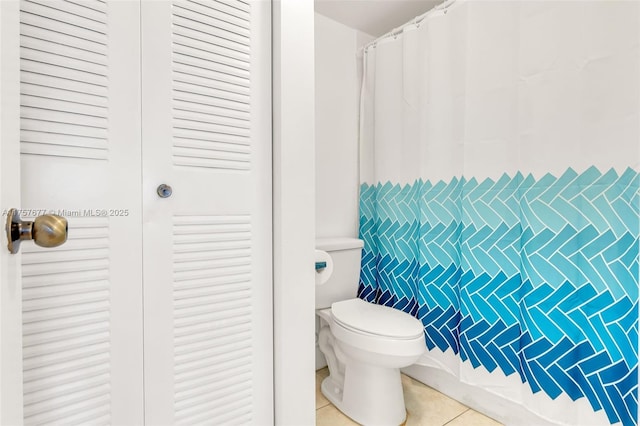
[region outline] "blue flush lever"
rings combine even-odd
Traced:
[[[315,267],[316,271],[318,271],[326,268],[327,267],[327,263],[326,261],[322,261],[320,262],[315,262]]]

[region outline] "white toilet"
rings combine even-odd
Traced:
[[[327,266],[328,280],[322,284],[316,284],[316,313],[322,319],[317,341],[320,349],[327,359],[330,375],[323,381],[321,389],[326,398],[351,419],[363,425],[400,425],[406,420],[406,413],[399,369],[415,363],[426,349],[422,323],[407,313],[384,306],[372,304],[356,298],[358,286],[363,240],[351,238],[317,239],[316,248],[329,254],[330,258]],[[320,263],[318,272],[322,273],[323,267]]]

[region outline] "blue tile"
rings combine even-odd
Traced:
[[[634,420],[626,409],[624,401],[622,397],[615,386],[605,386],[605,389],[613,406],[616,411],[616,414],[619,418],[623,425],[635,425],[637,420]],[[634,418],[636,415],[634,412]]]
[[[566,282],[567,278],[558,268],[547,260],[536,254],[534,253],[529,255],[529,260],[531,264],[541,278],[538,284],[548,284],[555,288]]]
[[[465,357],[469,360],[474,368],[478,368],[481,364],[471,348],[467,339],[462,333],[460,336],[460,354],[464,353]]]
[[[637,261],[639,254],[639,245],[640,243],[638,239],[633,237],[628,234],[625,234],[621,239],[628,239],[627,235],[631,238],[631,241],[628,248],[621,257],[621,261],[623,264],[628,266],[632,264]]]
[[[544,353],[548,351],[553,345],[549,340],[545,339],[541,339],[523,348],[523,353],[526,360],[530,360],[534,359]]]
[[[532,373],[535,377],[540,386],[544,391],[548,395],[553,399],[557,398],[562,392],[562,389],[558,385],[543,368],[534,361],[529,363],[530,368]]]
[[[449,347],[448,342],[443,337],[437,329],[430,325],[425,327],[425,331],[427,335],[436,346],[443,352]]]
[[[638,302],[636,302],[625,316],[621,318],[618,322],[622,329],[627,331],[635,325],[637,326],[638,320]]]
[[[610,289],[614,293],[614,297],[630,297],[637,301],[638,295],[638,277],[633,275],[631,270],[628,269],[618,261],[610,263],[609,267],[615,279],[611,284]],[[613,291],[619,289],[618,293]]]
[[[525,301],[528,306],[533,306],[539,302],[545,299],[555,292],[554,288],[548,285],[543,285],[538,287],[534,290],[532,289],[526,296]],[[524,282],[522,287],[526,287],[525,286],[530,283]]]
[[[584,394],[576,382],[573,381],[568,374],[567,374],[561,369],[556,365],[550,365],[547,370],[549,374],[553,379],[564,391],[570,398],[574,401],[584,396]]]
[[[453,351],[456,355],[459,351],[459,337],[455,329],[450,329],[444,328],[440,330],[442,337],[446,340],[448,345]]]
[[[524,252],[531,253],[535,252],[546,245],[550,240],[552,240],[555,234],[550,230],[545,228],[545,229],[536,235],[526,240],[522,238],[522,247]]]
[[[600,403],[599,399],[593,390],[590,384],[587,380],[582,371],[577,367],[573,367],[573,368],[566,370],[569,375],[578,385],[582,391],[589,401],[594,411],[598,411],[603,408]]]
[[[472,327],[474,323],[472,318],[470,317],[472,316],[463,316],[458,328],[461,332]]]
[[[496,336],[506,329],[505,325],[502,321],[498,320],[493,324],[491,324],[489,328],[482,334],[478,335],[477,339],[482,346],[486,346],[492,341],[496,338]]]
[[[612,207],[616,212],[618,216],[624,225],[626,231],[634,231],[638,226],[638,215],[636,211],[625,201],[620,199],[616,199],[611,203]]]
[[[555,307],[568,296],[576,290],[573,284],[568,281],[564,281],[561,286],[557,288],[548,296],[543,300],[537,303],[537,307],[544,312],[548,312]]]
[[[561,340],[552,346],[549,351],[538,357],[536,360],[537,363],[544,368],[551,365],[564,355],[566,355],[575,345],[566,337]]]
[[[531,390],[534,394],[542,390],[536,379],[533,374],[528,363],[521,362],[521,369],[525,378],[527,383],[528,383]]]
[[[628,230],[624,222],[618,218],[615,208],[602,196],[601,196],[594,199],[592,203],[595,208],[597,208],[601,215],[607,218],[608,224],[610,228],[618,236],[622,235]]]
[[[562,312],[568,312],[574,309],[578,308],[588,316],[599,311],[610,303],[611,297],[608,292],[603,293],[596,297],[597,292],[591,285],[587,284],[582,286],[560,304],[558,307]]]
[[[637,390],[638,384],[638,369],[637,365],[631,370],[630,370],[626,376],[616,384],[617,387],[621,395],[625,396],[634,390]]]
[[[476,338],[481,335],[485,332],[490,328],[490,324],[485,321],[481,321],[473,324],[471,327],[464,329],[460,326],[460,333],[465,335],[466,338],[470,340]]]
[[[550,202],[560,194],[564,194],[567,199],[566,194],[571,194],[570,188],[575,187],[575,181],[578,175],[573,169],[569,168],[558,178],[551,184],[548,190],[541,194],[539,198],[547,203]]]
[[[580,268],[582,273],[587,277],[589,283],[599,292],[603,291],[608,288],[607,283],[601,277],[599,272],[594,266],[592,262],[585,258],[581,252],[577,252],[572,255],[568,258],[575,264]]]
[[[494,293],[497,297],[502,298],[513,293],[518,291],[522,283],[521,276],[517,274],[504,281],[499,287],[495,289]]]
[[[534,342],[533,341],[533,340],[530,334],[531,333],[524,331],[520,336],[520,347],[524,348]]]
[[[519,322],[519,310],[512,310],[512,305],[506,304],[502,301],[492,294],[493,295],[488,296],[487,300],[490,305],[497,313],[499,320],[503,320],[505,324],[514,324]]]
[[[613,233],[609,230],[599,236],[582,248],[582,251],[586,258],[590,258],[602,252],[607,252],[612,249],[610,246],[618,240]]]
[[[569,224],[566,224],[559,233],[558,233],[545,243],[544,242],[539,251],[540,255],[547,258],[557,251],[566,241],[577,234],[576,229]]]
[[[535,307],[530,307],[529,312],[537,327],[540,331],[545,337],[553,342],[557,342],[561,340],[564,335],[562,331],[554,322],[550,321],[546,314],[542,312]]]
[[[568,240],[567,240],[565,244],[561,247],[560,252],[569,258],[574,252],[580,252],[583,247],[597,239],[599,234],[596,228],[590,225],[580,231],[574,236]]]
[[[633,422],[628,424],[629,426],[638,424],[637,423],[637,419],[638,407],[637,399],[634,398],[630,395],[626,395],[628,396],[624,397],[624,402],[626,405],[625,410],[633,414],[629,415],[633,418],[631,419]],[[634,420],[633,416],[635,414],[636,418]]]
[[[558,309],[554,309],[547,314],[551,320],[560,326],[566,336],[573,342],[578,342],[583,340],[587,337],[583,331],[583,328],[577,325],[562,312]]]
[[[600,340],[605,346],[608,353],[612,358],[614,360],[619,360],[622,356],[622,355],[616,343],[610,334],[609,334],[605,325],[602,321],[600,316],[596,315],[591,318],[590,324],[599,336]]]
[[[622,354],[622,358],[630,362],[637,362],[637,341],[630,341],[624,330],[616,323],[612,323],[607,326],[607,329],[609,333],[618,346]]]
[[[576,308],[579,308],[586,316],[590,316],[599,313],[604,309],[612,304],[614,300],[610,292],[605,291],[595,297],[589,297],[590,294],[595,293],[595,290],[590,286],[584,286],[585,292],[580,294],[579,297],[572,298],[559,306],[562,311],[567,312]]]
[[[591,385],[591,387],[596,395],[609,420],[613,424],[620,420],[610,400],[601,383],[597,377],[597,375],[587,376],[587,379]]]
[[[562,198],[558,197],[553,200],[548,206],[544,205],[545,208],[538,213],[543,216],[545,225],[556,233],[560,231],[567,223],[571,223],[577,228],[581,228],[581,225],[589,222],[582,212],[578,207]]]
[[[466,302],[465,305],[468,306],[474,306],[474,311],[475,313],[474,318],[477,320],[483,320],[489,323],[493,323],[498,320],[498,316],[494,309],[489,305],[485,299],[476,295],[472,295],[466,296],[465,293],[461,293],[461,300]]]
[[[605,173],[600,177],[595,180],[591,179],[585,179],[583,185],[590,185],[582,191],[589,199],[593,199],[602,194],[604,188],[611,186],[618,178],[617,172],[612,168]]]
[[[579,362],[578,365],[581,369],[587,375],[594,373],[612,364],[612,360],[606,352],[601,352],[596,355]]]
[[[600,312],[600,314],[604,323],[608,323],[620,320],[622,318],[630,311],[631,311],[634,305],[627,297],[623,297],[612,305]]]
[[[510,360],[508,355],[496,346],[491,342],[485,347],[487,351],[490,355],[496,362],[502,371],[507,377],[512,374],[517,370],[514,368],[514,364],[517,365],[517,357],[514,353],[512,356],[514,359]]]
[[[587,341],[583,341],[575,346],[563,356],[558,359],[557,364],[565,370],[568,370],[579,363],[582,360],[592,356],[595,352],[592,346]]]
[[[447,322],[453,317],[456,315],[456,310],[452,307],[450,306],[443,312],[433,321],[431,323],[435,328],[439,329]]]
[[[465,289],[468,293],[473,293],[477,291],[490,282],[491,278],[488,274],[481,274],[483,275],[477,276],[472,279],[466,284]],[[469,278],[471,278],[471,274],[464,274]]]
[[[456,309],[454,309],[452,315],[451,313],[449,320],[443,326],[450,330],[455,330],[457,335],[457,329],[460,322],[460,312]]]
[[[517,324],[513,326],[509,327],[504,330],[495,336],[493,343],[499,347],[505,346],[510,344],[515,341],[518,341],[521,333],[520,328]]]
[[[493,358],[489,354],[481,344],[475,340],[470,340],[469,344],[477,358],[478,358],[482,366],[491,372],[497,368],[497,364]]]
[[[622,360],[608,367],[598,373],[599,378],[603,384],[607,384],[616,383],[623,379],[629,372],[630,370],[626,363]]]
[[[478,294],[482,297],[486,299],[495,293],[496,289],[500,287],[507,279],[506,275],[502,272],[498,271],[497,275],[489,276],[489,281],[482,287],[478,290]]]

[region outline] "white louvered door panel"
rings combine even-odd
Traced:
[[[139,5],[135,2],[106,2],[102,0],[20,0],[20,140],[23,219],[52,210],[69,219],[69,240],[56,249],[42,249],[30,243],[22,243],[24,424],[139,424],[143,423],[142,325],[140,168]]]
[[[273,423],[271,235],[271,195],[270,2],[237,0],[182,0],[170,2],[142,1],[143,167],[145,343],[145,389],[146,419],[149,424],[268,424]],[[156,196],[157,185],[164,183],[173,187],[173,196],[164,199]]]

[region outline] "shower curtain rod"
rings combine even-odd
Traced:
[[[391,37],[395,37],[403,32],[405,28],[411,25],[415,25],[420,23],[427,17],[431,14],[437,11],[445,10],[458,0],[446,0],[431,9],[421,15],[414,18],[408,22],[400,26],[377,38],[371,42],[367,44],[362,47],[362,52],[366,51],[369,47],[374,46],[380,41],[387,38]]]

